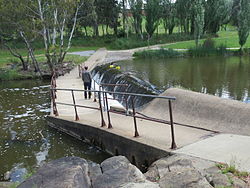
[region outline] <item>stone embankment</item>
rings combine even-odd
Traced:
[[[92,187],[95,188],[114,188],[118,187],[125,188],[166,188],[170,187],[172,188],[189,187],[198,188],[202,187],[206,188],[219,187],[235,187],[242,188],[247,187],[246,183],[240,179],[229,173],[224,175],[214,162],[209,161],[183,155],[174,155],[167,158],[163,158],[155,162],[149,167],[148,171],[144,174],[127,160],[124,156],[117,156],[107,159],[100,164],[95,164],[78,157],[67,157],[56,160],[44,165],[32,176],[17,187],[21,188],[42,187],[59,188],[63,187],[86,188]]]

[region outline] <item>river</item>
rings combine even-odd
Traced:
[[[78,156],[97,163],[101,162],[110,156],[96,147],[73,138],[48,127],[45,118],[50,112],[50,106],[49,83],[40,81],[15,81],[11,82],[0,82],[0,180],[3,180],[4,174],[9,170],[11,181],[22,181],[27,175],[34,172],[42,163],[66,156]]]
[[[163,91],[170,87],[178,87],[187,89],[198,92],[210,94],[224,98],[239,100],[248,103],[250,102],[250,56],[246,57],[212,57],[190,58],[183,58],[155,59],[131,60],[119,62],[116,63],[121,66],[121,71],[131,74],[154,85],[161,91]]]

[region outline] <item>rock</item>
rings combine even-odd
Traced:
[[[153,181],[161,178],[171,171],[176,171],[180,170],[184,168],[194,168],[198,170],[204,177],[206,173],[204,170],[216,165],[214,164],[216,163],[207,160],[199,159],[201,158],[192,157],[185,155],[176,154],[169,157],[163,158],[158,160],[151,165],[146,173],[144,174],[148,180]]]
[[[213,179],[213,175],[216,174],[221,174],[221,170],[216,166],[213,166],[207,169],[205,169],[205,175],[204,175],[208,182],[213,185],[213,181],[212,183]]]
[[[26,180],[20,185],[18,186],[19,188],[40,187],[59,188],[66,187],[83,188],[87,188],[91,187],[90,179],[88,175],[89,170],[88,169],[88,164],[86,160],[76,157],[64,157],[46,164],[40,168],[38,170],[35,174]]]
[[[214,174],[210,177],[212,178],[211,185],[215,187],[227,187],[231,186],[230,180],[229,179],[225,174],[217,173],[218,174]]]
[[[121,186],[121,188],[160,188],[158,184],[147,181],[148,182],[142,183],[128,183],[124,185]]]
[[[9,182],[0,182],[0,188],[7,188],[16,187],[17,183]]]
[[[4,180],[6,181],[10,180],[10,176],[11,172],[9,171],[7,171],[4,175]]]
[[[95,181],[96,177],[100,176],[101,174],[102,176],[102,172],[100,166],[101,165],[92,162],[88,162],[89,166],[89,176],[91,180],[92,181],[90,182]]]
[[[115,156],[117,157],[112,157],[106,160],[102,163],[101,164],[101,168],[103,172],[103,174],[96,177],[94,181],[92,183],[93,188],[114,188],[119,187],[128,183],[128,182],[133,183],[143,183],[147,182],[145,177],[140,170],[130,163],[125,157],[121,156]]]
[[[161,188],[178,188],[182,187],[189,188],[212,188],[212,187],[206,180],[196,169],[192,168],[183,168],[176,171],[172,171],[167,173],[164,177],[159,180],[159,184]]]
[[[101,167],[103,172],[113,169],[116,169],[122,167],[126,168],[130,163],[128,159],[124,156],[114,156],[116,157],[112,157],[107,159],[101,163]]]
[[[232,183],[233,187],[238,188],[247,188],[248,187],[246,183],[247,182],[245,182],[242,180],[238,178],[231,173],[227,173],[226,175],[227,175],[229,179]]]

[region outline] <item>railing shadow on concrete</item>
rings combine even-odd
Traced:
[[[175,97],[167,96],[162,96],[142,94],[123,92],[106,91],[102,88],[106,85],[115,86],[122,86],[129,87],[125,84],[100,84],[99,90],[92,90],[72,89],[68,89],[56,88],[56,78],[54,73],[51,80],[51,97],[53,113],[56,116],[60,116],[57,109],[57,105],[62,105],[71,106],[74,108],[75,116],[75,121],[79,121],[79,117],[78,113],[77,108],[84,108],[96,110],[100,111],[101,121],[101,127],[105,127],[106,125],[104,118],[104,112],[108,113],[107,114],[108,122],[108,127],[109,129],[113,128],[110,113],[118,114],[124,116],[129,116],[133,118],[134,122],[134,138],[139,136],[137,125],[137,119],[141,119],[154,122],[170,125],[171,131],[171,149],[176,149],[177,147],[175,140],[174,125],[172,107],[172,101],[177,99]],[[156,98],[166,100],[168,100],[168,104],[170,121],[155,118],[146,116],[136,111],[135,104],[135,97],[147,97],[155,99]],[[97,102],[96,98],[98,98],[99,107],[96,107],[76,104],[75,96],[75,92],[87,92],[85,91],[94,93],[94,102]],[[125,101],[126,106],[124,111],[119,111],[111,109],[109,104],[109,100],[115,100],[115,96],[120,96],[124,96],[122,97]],[[71,92],[72,100],[72,104],[56,101],[56,91],[62,91]],[[129,109],[128,99],[130,98],[131,105],[131,109]],[[109,97],[108,98],[109,94],[113,96],[113,98]]]

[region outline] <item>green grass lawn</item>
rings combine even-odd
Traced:
[[[215,42],[216,46],[224,45],[225,46],[228,48],[239,48],[240,46],[238,42],[239,41],[238,34],[236,30],[230,30],[226,31],[222,31],[218,32],[219,37],[213,39]],[[168,48],[181,49],[186,49],[195,47],[195,41],[193,40],[189,41],[179,42],[173,44],[169,44],[164,47]],[[249,48],[250,46],[250,36],[244,46],[244,47]],[[198,43],[202,44],[203,43],[205,39],[203,39]]]

